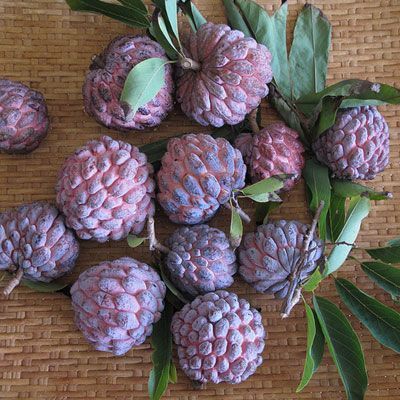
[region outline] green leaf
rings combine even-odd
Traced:
[[[158,57],[154,57],[145,60],[136,65],[129,73],[126,80],[122,91],[120,100],[129,104],[130,108],[129,114],[133,117],[139,108],[153,99],[164,85],[165,79],[165,69],[166,61]]]
[[[177,6],[177,1],[175,0],[165,0],[164,3],[165,13],[167,17],[169,23],[171,27],[173,33],[175,37],[178,41],[179,42],[178,18],[177,15],[178,11]]]
[[[173,311],[172,306],[168,303],[166,303],[165,308],[159,321],[153,326],[153,330],[151,338],[151,343],[153,350],[152,357],[153,367],[149,374],[148,388],[150,400],[159,400],[167,389],[170,378],[170,367],[172,360],[172,336],[170,327],[172,318]]]
[[[307,339],[306,358],[305,360],[302,378],[296,390],[296,393],[301,392],[308,383],[317,369],[322,358],[324,343],[324,341],[321,329],[319,325],[320,324],[316,325],[316,323],[313,311],[309,305],[304,301],[305,311],[306,309],[307,327]],[[318,336],[316,342],[316,331],[319,327],[320,333]],[[322,341],[320,340],[322,335]]]
[[[161,14],[159,14],[156,20],[153,20],[150,26],[149,31],[156,41],[159,42],[166,52],[168,56],[171,60],[175,60],[178,58],[179,52],[176,48],[169,34],[164,20]]]
[[[181,2],[180,1],[179,6],[182,10],[186,16],[193,31],[196,32],[199,28],[199,27],[204,24],[208,22],[207,21],[192,1],[184,1],[186,2]]]
[[[252,37],[252,34],[249,29],[246,23],[237,6],[235,5],[234,0],[223,0],[224,5],[229,25],[234,29],[242,31],[246,37]]]
[[[121,4],[131,9],[136,13],[139,13],[145,16],[149,15],[148,14],[148,11],[146,6],[143,2],[142,0],[118,0]]]
[[[394,264],[400,263],[400,245],[396,246],[393,246],[383,247],[371,249],[366,249],[367,253],[373,258],[381,261],[385,263]]]
[[[161,277],[166,286],[173,296],[181,302],[185,304],[189,302],[185,297],[174,285],[165,272],[163,263],[161,263],[158,267]]]
[[[322,275],[318,267],[304,284],[303,286],[302,284],[302,290],[306,292],[310,292],[315,290],[323,279]]]
[[[134,10],[131,6],[127,7],[117,4],[113,4],[98,0],[66,0],[67,3],[73,11],[83,11],[101,14],[122,22],[132,27],[146,28],[149,27],[150,23],[146,15],[141,12]]]
[[[285,180],[292,176],[283,174],[281,175],[276,175],[272,177],[264,179],[254,184],[247,186],[239,191],[246,196],[257,195],[276,192],[276,191],[281,189],[284,185]]]
[[[243,225],[242,220],[239,214],[234,207],[232,207],[231,212],[230,234],[231,241],[234,247],[238,247],[241,241],[243,233]]]
[[[321,201],[324,201],[324,205],[318,223],[319,235],[322,240],[325,240],[327,229],[327,214],[329,209],[331,194],[331,189],[329,177],[329,171],[327,167],[317,163],[313,158],[306,161],[305,167],[303,170],[303,176],[311,193],[310,206],[311,211],[315,212],[317,209]]]
[[[272,55],[272,59],[271,63],[274,79],[281,93],[290,98],[291,94],[291,85],[286,43],[286,26],[288,7],[286,2],[275,12],[273,16],[269,16],[266,10],[253,1],[249,0],[236,0],[235,2],[239,8],[245,21],[253,36],[259,43],[263,44],[268,48]]]
[[[314,360],[314,373],[315,373],[319,366],[322,360],[324,352],[325,342],[325,338],[320,324],[317,316],[315,310],[312,310],[314,315],[315,327],[316,328],[314,340],[313,345],[311,350],[312,352],[312,356]]]
[[[257,225],[264,224],[262,223],[267,223],[270,213],[274,210],[278,208],[282,205],[282,202],[277,202],[273,201],[275,202],[257,203],[255,208],[254,219]]]
[[[337,243],[334,247],[329,255],[323,275],[324,277],[340,268],[347,258],[358,235],[361,225],[362,220],[368,215],[370,208],[370,200],[365,197],[356,197],[352,199],[346,220],[342,230],[337,238]]]
[[[297,19],[294,32],[294,37],[289,57],[290,76],[297,78],[292,80],[292,94],[295,99],[307,94],[322,91],[325,87],[330,45],[331,41],[331,25],[321,10],[310,4],[306,4]]]
[[[313,304],[331,355],[337,367],[347,395],[348,400],[363,400],[367,388],[368,380],[363,352],[358,338],[346,317],[335,304],[324,298],[313,295]]]
[[[353,197],[362,195],[372,200],[383,200],[394,197],[390,192],[378,192],[373,189],[355,182],[348,181],[335,179],[332,179],[331,182],[334,193],[339,196],[343,198]]]
[[[169,382],[174,384],[177,383],[178,379],[177,374],[177,370],[175,365],[171,359],[169,378]]]
[[[344,302],[349,309],[361,322],[370,332],[375,339],[383,345],[399,353],[400,353],[400,314],[360,290],[347,280],[338,277],[335,281],[337,291]]]
[[[135,248],[141,245],[147,238],[145,237],[139,237],[132,235],[128,235],[127,240],[127,244],[128,242],[129,247],[134,248]]]
[[[340,197],[334,191],[331,195],[331,200],[328,217],[329,221],[329,228],[330,238],[332,242],[336,242],[344,226],[346,218],[346,198]]]
[[[393,239],[392,239],[387,242],[387,245],[390,246],[400,246],[400,237],[398,237]]]
[[[400,298],[400,269],[387,264],[372,261],[370,262],[362,262],[361,265],[362,270],[368,275],[368,277],[387,292],[391,294],[392,297],[396,298]]]
[[[48,283],[44,282],[33,281],[26,279],[22,279],[20,284],[31,289],[37,292],[44,293],[53,293],[59,291],[60,291],[70,285],[70,283],[56,280]]]

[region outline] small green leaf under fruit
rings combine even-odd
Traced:
[[[50,282],[43,282],[33,281],[25,279],[22,279],[20,283],[20,284],[33,290],[37,292],[44,293],[53,293],[59,291],[60,291],[70,285],[71,284],[67,282],[57,281],[57,280]]]
[[[400,269],[390,265],[379,262],[372,261],[370,262],[362,262],[361,265],[362,270],[367,274],[370,279],[387,292],[391,294],[392,297],[396,299],[400,298]]]
[[[390,348],[400,354],[400,314],[362,291],[346,279],[338,278],[335,281],[337,291],[344,302],[349,309],[361,322],[370,332],[375,339],[383,345]]]
[[[310,380],[317,369],[321,361],[323,353],[324,347],[324,339],[321,328],[319,322],[315,319],[313,311],[309,305],[304,301],[305,308],[307,321],[307,339],[306,358],[305,360],[302,378],[296,390],[297,393],[303,390]]]
[[[129,114],[132,119],[133,117],[140,107],[152,100],[162,88],[164,86],[165,78],[165,66],[168,62],[158,57],[154,57],[145,60],[136,65],[129,73],[126,79],[121,95],[120,100],[127,103],[130,107]]]
[[[342,198],[346,198],[358,196],[363,196],[367,197],[372,200],[385,200],[393,197],[390,192],[378,192],[373,189],[355,182],[340,180],[336,179],[332,179],[331,182],[332,188],[334,193]]]
[[[128,235],[127,240],[127,244],[128,242],[129,247],[134,248],[135,248],[141,245],[147,238],[145,237],[139,237],[132,235]]]
[[[310,206],[310,210],[314,212],[316,211],[321,201],[324,201],[324,206],[318,221],[319,235],[322,240],[326,240],[327,224],[327,214],[329,209],[331,194],[331,189],[329,177],[329,171],[327,167],[317,163],[313,158],[306,161],[305,167],[303,170],[303,176],[311,193]]]
[[[144,5],[138,8],[133,6],[133,1],[130,6],[127,6],[105,2],[100,0],[66,0],[67,3],[73,11],[85,11],[104,15],[124,23],[132,27],[147,28],[151,24],[147,16],[147,9],[145,14],[143,10]]]
[[[233,247],[238,247],[240,244],[242,238],[243,232],[243,225],[242,220],[239,213],[238,213],[234,207],[232,207],[231,210],[231,214],[230,233],[230,237],[231,243]]]
[[[307,280],[302,287],[302,290],[306,292],[310,292],[315,290],[323,279],[322,275],[318,267],[313,273]]]
[[[348,255],[352,249],[360,229],[362,221],[368,214],[370,210],[370,200],[365,197],[354,197],[351,201],[344,226],[337,238],[337,243],[332,250],[328,257],[325,269],[322,276],[326,276],[340,268],[346,260]]]
[[[364,398],[368,383],[368,379],[365,365],[365,361],[362,349],[358,337],[345,316],[336,305],[323,297],[313,296],[313,304],[331,355],[337,367],[347,395],[348,400],[362,400]]]
[[[170,327],[173,313],[172,306],[168,303],[166,303],[165,308],[159,321],[153,326],[153,330],[151,338],[151,343],[153,350],[152,358],[153,366],[149,376],[148,388],[150,400],[158,400],[162,397],[168,386],[170,379],[170,368],[172,361],[172,335]]]
[[[292,80],[292,96],[296,99],[310,93],[316,93],[323,90],[325,86],[331,38],[331,24],[324,15],[321,10],[310,4],[306,4],[297,19],[294,32],[294,37],[289,57],[290,76],[297,77]]]
[[[393,246],[383,247],[371,249],[366,249],[367,253],[373,258],[381,261],[385,263],[393,264],[397,264],[400,263],[400,245],[396,245],[398,246]]]

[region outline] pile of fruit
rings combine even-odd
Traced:
[[[87,341],[98,350],[120,355],[143,343],[150,335],[165,335],[175,341],[180,367],[191,380],[200,383],[239,383],[249,378],[261,364],[267,334],[259,311],[230,290],[236,273],[257,291],[282,299],[282,317],[287,317],[301,298],[302,291],[313,291],[331,273],[337,271],[349,255],[363,218],[367,216],[371,200],[391,197],[351,181],[372,179],[389,164],[389,127],[375,105],[400,102],[397,88],[355,79],[324,88],[330,39],[330,24],[317,8],[307,5],[299,16],[300,21],[312,12],[325,51],[318,86],[310,86],[308,58],[296,53],[302,37],[296,30],[289,58],[286,47],[272,41],[287,35],[262,8],[252,1],[224,1],[230,26],[206,21],[191,1],[155,1],[152,16],[140,1],[110,4],[99,1],[94,9],[85,2],[66,0],[73,10],[103,12],[134,26],[146,26],[149,34],[117,36],[91,63],[82,89],[85,112],[107,128],[130,133],[159,126],[177,101],[185,115],[205,127],[204,133],[190,133],[141,148],[105,136],[91,140],[64,161],[55,186],[55,206],[44,201],[26,204],[0,214],[0,269],[13,275],[2,293],[7,297],[20,282],[50,282],[70,272],[78,258],[80,240],[110,241],[127,239],[133,248],[147,240],[154,256],[154,266],[129,257],[105,261],[84,271],[70,289],[76,324]],[[0,83],[0,149],[10,154],[35,151],[49,131],[49,117],[44,97],[21,83],[3,79]],[[269,211],[281,203],[281,196],[295,186],[303,174],[310,191],[310,208],[315,217],[310,225],[293,220],[270,221]],[[340,370],[340,362],[327,314],[341,312],[329,300],[313,295],[314,310],[305,302],[308,322],[315,327],[309,346],[316,345],[316,329],[320,329]],[[156,239],[154,224],[156,200],[172,223],[181,224],[163,245]],[[262,219],[254,231],[242,237],[242,222],[251,220],[239,205],[240,198],[252,198]],[[173,370],[171,355],[166,366],[150,375],[150,396],[158,399],[169,382],[159,376]],[[257,109],[267,97],[284,120],[261,128]],[[232,210],[230,235],[206,224],[222,207]],[[399,351],[399,339],[380,340],[382,329],[372,322],[364,324],[381,343]],[[185,36],[178,31],[179,10],[186,16],[192,30]],[[340,316],[339,321],[358,352],[359,343],[355,334]],[[261,16],[270,36],[254,28],[252,15]],[[338,292],[359,290],[348,281],[337,279]],[[325,341],[306,362],[317,368]],[[355,368],[361,377],[358,391],[364,396],[367,382],[360,365]],[[305,368],[301,388],[306,385],[315,369]],[[344,373],[340,373],[350,399],[353,388]],[[275,14],[286,22],[287,7],[285,3]],[[400,328],[400,316],[392,310],[392,326]],[[170,331],[160,333],[159,322],[170,325]],[[325,243],[334,244],[329,256],[325,254]],[[287,77],[302,70],[297,81]],[[356,316],[359,309],[345,302]],[[147,226],[147,237],[140,236]]]

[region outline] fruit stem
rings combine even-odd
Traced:
[[[282,305],[281,312],[281,317],[286,318],[288,317],[292,309],[299,301],[301,297],[300,278],[301,271],[303,267],[307,260],[307,253],[309,252],[309,248],[310,244],[315,232],[319,218],[323,209],[325,203],[322,199],[318,208],[315,213],[311,226],[306,236],[304,241],[302,250],[301,255],[296,263],[292,273],[289,277],[290,283],[287,295]]]
[[[247,213],[241,208],[237,202],[236,203],[234,207],[233,207],[237,212],[241,218],[245,223],[250,223],[251,221],[251,219]],[[224,204],[224,207],[230,210],[232,210],[232,208],[231,204],[227,202],[227,203]]]
[[[257,108],[253,110],[248,114],[248,120],[253,133],[257,134],[260,130],[260,128],[257,122],[257,118],[258,108]]]
[[[148,233],[149,245],[150,251],[154,251],[157,250],[161,252],[162,253],[167,254],[169,253],[169,249],[165,246],[160,243],[156,238],[155,233],[155,226],[154,218],[149,216],[148,221],[147,227]]]
[[[179,65],[184,69],[189,69],[191,70],[198,71],[202,68],[201,67],[200,63],[190,58],[181,56],[179,59]]]
[[[13,290],[14,288],[18,286],[23,276],[23,272],[22,268],[19,268],[16,273],[15,275],[3,289],[2,294],[4,297],[8,297]]]

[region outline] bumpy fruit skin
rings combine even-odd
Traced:
[[[21,83],[4,79],[0,79],[0,150],[10,154],[19,153],[27,153],[31,152],[37,148],[46,136],[50,125],[47,107],[43,96],[40,92],[33,90]]]
[[[87,74],[83,89],[85,111],[99,123],[107,127],[121,131],[141,130],[158,126],[173,107],[173,100],[174,84],[172,78],[172,69],[171,64],[166,64],[164,77],[165,82],[162,88],[152,100],[140,107],[133,117],[129,115],[130,109],[129,105],[120,101],[120,96],[128,73],[138,64],[147,59],[155,57],[168,61],[162,46],[147,36],[138,36],[126,35],[116,37],[100,55],[95,57]]]
[[[177,99],[184,113],[202,125],[219,127],[225,124],[234,125],[244,120],[246,114],[255,109],[269,92],[267,84],[272,81],[271,55],[266,47],[257,43],[254,39],[247,37],[240,31],[230,29],[227,25],[208,23],[201,26],[196,33],[192,32],[185,47],[185,56],[201,64],[199,70],[185,69],[181,68],[178,72],[177,91]]]
[[[305,162],[303,154],[304,148],[300,140],[297,132],[281,122],[277,122],[268,125],[258,133],[253,135],[249,133],[242,134],[235,140],[235,145],[241,152],[253,182],[257,182],[275,175],[284,174],[290,174],[294,177],[285,180],[284,186],[282,190],[286,191],[291,189],[301,177],[301,172],[304,166]]]
[[[257,367],[263,362],[261,354],[265,345],[265,332],[262,322],[261,314],[249,305],[247,300],[238,298],[236,294],[222,290],[198,296],[193,302],[184,306],[180,311],[175,313],[172,320],[171,328],[174,340],[177,346],[179,362],[182,369],[190,379],[203,383],[211,382],[216,383],[225,382],[233,384],[239,383],[245,380],[256,371]]]
[[[74,266],[79,253],[79,245],[72,231],[66,228],[63,217],[53,205],[45,202],[34,202],[0,213],[0,270],[5,270],[13,272],[20,267],[23,271],[23,278],[35,281],[49,282],[71,271]]]
[[[290,284],[289,276],[293,271],[297,261],[301,255],[305,238],[309,228],[308,225],[295,221],[281,220],[258,226],[256,232],[246,234],[239,250],[239,273],[243,278],[247,282],[253,286],[258,292],[270,294],[274,294],[276,298],[285,298]],[[323,255],[324,243],[314,235],[309,246],[309,251],[306,257],[306,261],[300,273],[300,281],[302,281],[310,275],[318,266],[318,262]]]
[[[125,257],[117,260],[104,262],[83,272],[71,288],[72,304],[75,314],[75,323],[82,332],[86,340],[93,345],[96,350],[110,352],[116,355],[122,355],[135,346],[141,345],[152,332],[153,326],[160,318],[164,307],[163,301],[166,293],[166,287],[155,270],[147,265],[131,258]]]
[[[154,203],[152,199],[154,197],[155,183],[152,178],[153,168],[147,161],[146,155],[140,152],[138,148],[124,142],[114,140],[106,135],[98,140],[91,140],[66,160],[59,174],[56,190],[57,194],[57,205],[66,217],[66,222],[69,227],[73,228],[81,239],[92,239],[102,242],[109,240],[119,240],[125,238],[129,233],[138,234],[142,231],[147,217],[154,215]]]
[[[183,224],[194,224],[203,223],[212,218],[220,206],[228,201],[233,189],[241,189],[244,185],[246,170],[241,154],[238,150],[233,148],[227,140],[223,138],[214,139],[210,134],[188,134],[181,137],[172,139],[168,142],[167,151],[161,161],[161,168],[157,175],[159,191],[158,200],[172,222]]]
[[[214,291],[218,289],[225,289],[233,284],[233,275],[237,272],[236,257],[234,252],[230,246],[229,241],[224,232],[206,225],[199,225],[190,227],[181,227],[175,231],[166,243],[170,250],[166,259],[166,265],[169,271],[171,279],[175,285],[182,291],[194,296]]]
[[[329,167],[333,175],[337,178],[355,180],[355,179],[368,180],[373,179],[378,173],[383,171],[389,162],[389,128],[384,118],[377,108],[372,106],[349,108],[338,112],[334,126],[324,133],[314,142],[312,146],[318,160]]]

